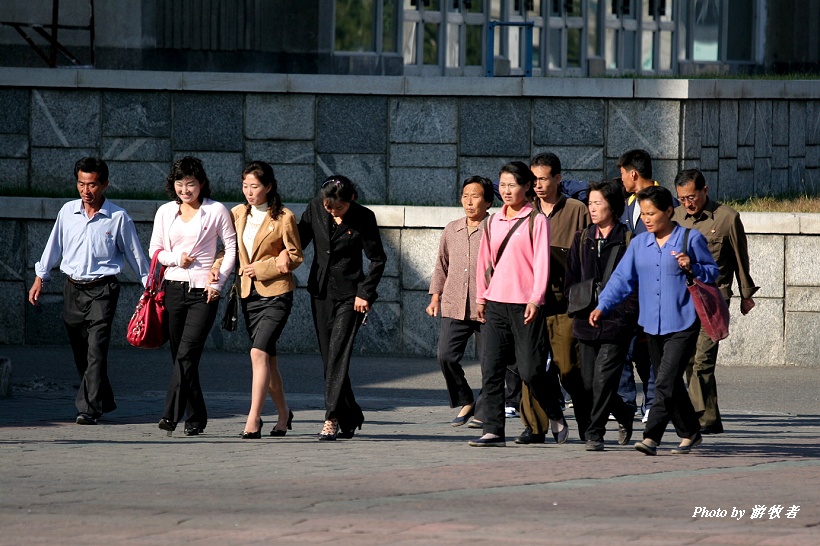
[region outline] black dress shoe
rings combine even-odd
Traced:
[[[343,430],[340,426],[337,433],[337,437],[343,439],[350,439],[354,437],[356,428],[361,429],[362,423],[361,423],[347,430]]]
[[[461,426],[465,424],[471,419],[474,414],[474,406],[464,415],[455,417],[451,422],[452,427],[456,427]]]
[[[159,422],[158,427],[159,429],[164,430],[168,432],[173,432],[176,427],[176,423],[173,422],[163,417]]]
[[[506,443],[504,437],[496,437],[486,438],[482,437],[475,440],[468,441],[468,445],[472,447],[505,447]]]
[[[562,423],[563,427],[560,431],[556,432],[552,432],[555,442],[559,444],[563,444],[567,442],[569,435],[569,427],[566,419],[562,417]]]
[[[256,432],[251,432],[243,431],[241,437],[243,439],[261,439],[261,431],[263,424],[263,420],[259,417],[259,427]]]
[[[703,439],[701,433],[699,432],[690,438],[690,444],[685,446],[680,445],[677,447],[672,449],[670,453],[680,455],[687,454],[691,453],[691,449],[701,444]]]
[[[200,434],[205,431],[204,430],[203,428],[197,427],[186,427],[184,430],[184,434],[187,436],[195,436]]]
[[[546,438],[545,434],[541,434],[533,433],[532,429],[528,427],[515,439],[515,444],[543,444]]]
[[[720,434],[724,433],[724,429],[721,423],[715,423],[715,424],[703,426],[700,430],[700,434],[705,435]]]
[[[275,425],[269,434],[274,437],[280,437],[285,436],[288,430],[292,430],[291,424],[294,416],[292,411],[289,410],[289,415],[286,427],[286,430],[279,430]]]
[[[76,418],[76,423],[82,425],[97,425],[97,419],[89,414],[85,413],[79,413]]]

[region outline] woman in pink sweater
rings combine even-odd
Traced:
[[[482,390],[486,401],[482,437],[468,443],[475,447],[505,447],[504,378],[506,366],[513,362],[517,364],[522,381],[528,386],[533,396],[545,413],[543,422],[535,423],[541,430],[534,431],[542,434],[549,425],[556,441],[563,444],[569,431],[558,400],[553,394],[557,391],[546,371],[545,361],[548,350],[544,317],[540,308],[544,303],[549,276],[550,245],[549,240],[549,225],[545,216],[533,208],[535,175],[524,163],[515,161],[504,165],[500,172],[499,191],[503,204],[501,211],[488,219],[479,250],[477,270],[477,312],[479,320],[483,320]]]

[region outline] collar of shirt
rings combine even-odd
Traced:
[[[515,216],[511,218],[507,218],[506,213],[508,207],[507,203],[503,205],[500,212],[500,219],[506,221],[510,221],[515,220],[528,215],[534,210],[532,204],[526,201],[522,208]]]
[[[101,214],[107,217],[111,217],[111,213],[109,207],[109,202],[105,198],[100,208],[95,214]],[[84,215],[88,218],[82,199],[80,199],[78,209],[74,211],[74,214],[79,214]]]
[[[627,204],[630,205],[636,200],[637,192],[633,193],[629,196]],[[660,185],[658,181],[654,181],[654,186],[658,186]]]
[[[687,212],[684,218],[693,218],[696,222],[705,220],[713,218],[714,214],[714,211],[716,207],[716,203],[712,201],[707,197],[707,200],[701,212],[697,215],[692,215]]]

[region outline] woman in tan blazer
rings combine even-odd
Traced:
[[[278,412],[278,421],[270,433],[271,437],[284,436],[290,428],[293,415],[286,401],[277,360],[276,343],[284,328],[292,308],[295,283],[291,272],[302,263],[303,257],[296,219],[293,213],[282,205],[273,171],[269,164],[260,161],[250,162],[243,171],[242,191],[248,203],[235,206],[231,211],[237,233],[238,269],[241,308],[252,343],[250,354],[253,372],[251,405],[242,439],[261,439],[262,420],[261,415],[267,393],[271,395]]]

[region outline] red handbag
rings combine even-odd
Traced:
[[[712,341],[717,342],[728,337],[729,333],[729,309],[718,287],[713,284],[708,284],[694,277],[691,273],[687,273],[686,284],[697,314],[706,333]],[[689,228],[686,228],[684,236],[684,251],[688,253],[688,242]]]
[[[161,285],[164,275],[165,267],[158,262],[158,255],[161,250],[157,250],[153,256],[145,289],[138,302],[128,325],[126,340],[134,347],[150,349],[161,347],[169,338],[167,326],[165,322],[164,290]]]

